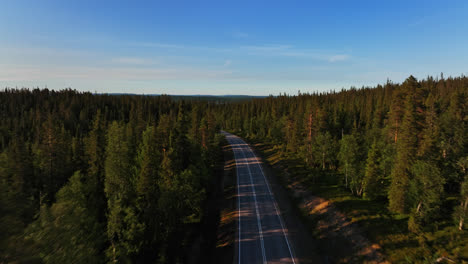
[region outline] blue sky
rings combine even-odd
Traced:
[[[47,87],[51,89],[71,88],[83,91],[104,92],[187,94],[238,94],[261,95],[273,94],[338,90],[351,87],[371,86],[391,80],[399,83],[411,74],[421,79],[429,75],[459,76],[468,74],[468,1],[224,1],[77,1],[51,1],[0,0],[0,87]]]

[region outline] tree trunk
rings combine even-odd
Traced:
[[[422,202],[420,201],[418,204],[416,211],[416,213],[419,213],[421,206],[422,206]]]
[[[363,189],[362,185],[360,188],[356,190],[357,194],[357,195],[361,197],[362,195]]]
[[[346,165],[345,170],[345,187],[348,188],[348,170]]]
[[[112,260],[113,258],[112,262],[114,263],[117,263],[118,262],[116,254],[116,249],[113,241],[111,242],[112,250]]]
[[[468,205],[468,198],[467,196],[463,206],[463,210],[461,215],[460,216],[459,229],[460,231],[463,230],[464,221],[465,217],[465,215]]]
[[[394,138],[394,142],[397,143],[398,133],[398,120],[396,120],[396,126]]]
[[[325,152],[322,152],[322,169],[325,170]]]

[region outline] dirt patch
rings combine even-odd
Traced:
[[[327,245],[324,252],[332,262],[355,262],[357,261],[365,263],[388,263],[380,252],[381,249],[379,245],[371,242],[363,236],[362,232],[357,224],[353,223],[342,213],[336,209],[330,201],[307,193],[302,190],[291,187],[291,190],[295,190],[294,196],[298,198],[299,202],[299,207],[310,216],[316,218],[316,228],[320,239],[325,242],[323,245]],[[336,251],[338,248],[344,249]],[[338,251],[342,254],[337,254]]]

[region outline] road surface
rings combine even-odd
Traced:
[[[264,174],[261,164],[261,160],[256,156],[248,144],[240,138],[226,132],[222,132],[232,147],[236,163],[237,179],[237,192],[238,226],[236,244],[236,263],[297,263],[290,243],[288,239],[288,234],[273,194],[270,189],[268,181]]]

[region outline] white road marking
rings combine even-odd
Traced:
[[[267,263],[266,258],[264,244],[263,233],[261,225],[260,217],[258,207],[255,189],[253,182],[252,175],[249,165],[249,163],[245,154],[242,150],[241,152],[247,162],[246,166],[249,172],[250,179],[252,191],[254,196],[255,209],[256,209],[257,222],[260,238],[261,245],[262,251],[263,263]]]
[[[273,201],[274,206],[279,219],[284,237],[287,244],[292,261],[295,263],[295,259],[288,239],[285,230],[282,218],[277,206],[276,200],[273,195],[270,188],[269,183],[265,176],[262,166],[257,161],[256,165],[259,166],[260,169],[263,177],[267,185],[267,188],[270,195],[270,197]],[[251,153],[256,157],[255,153],[252,150],[248,144],[248,148]]]
[[[263,259],[263,263],[267,263],[266,259],[264,243],[263,234],[259,213],[256,194],[255,189],[253,182],[252,173],[250,169],[250,163],[247,158],[244,152],[245,147],[240,147],[235,151],[240,153],[244,156],[245,162],[245,166],[247,166],[248,172],[250,179],[252,191],[253,192],[257,218],[257,223],[259,231]],[[292,262],[295,264],[295,260],[288,238],[287,234],[284,227],[283,220],[278,208],[277,203],[271,191],[268,180],[267,180],[262,167],[260,163],[256,162],[255,164],[259,166],[262,175],[264,179],[267,186],[268,192],[273,203],[280,223],[285,241],[288,247]],[[240,211],[241,213],[240,204],[240,183],[239,178],[240,174],[238,169],[238,162],[235,153],[235,160],[237,176],[237,183],[238,205],[238,227],[239,231],[238,236],[238,263],[241,264],[241,218]],[[234,135],[230,134],[236,141],[241,142],[236,145],[246,145],[248,149],[252,154],[256,158],[258,158],[248,144],[238,137]],[[233,145],[237,143],[233,143]],[[234,147],[233,150],[234,153]]]

